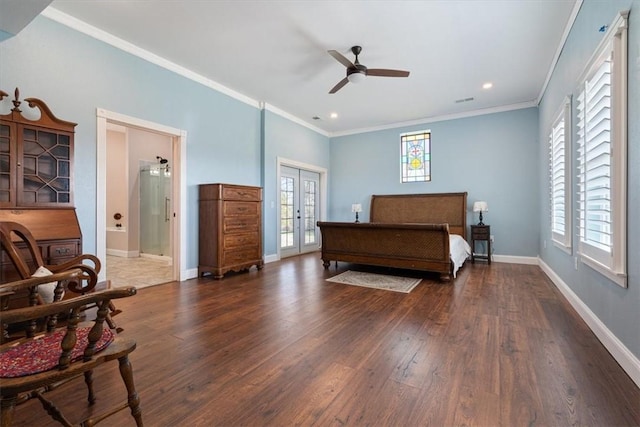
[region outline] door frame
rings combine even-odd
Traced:
[[[182,281],[187,279],[186,262],[186,243],[182,236],[186,236],[186,153],[187,131],[114,112],[99,108],[96,110],[97,122],[96,187],[97,191],[96,206],[96,256],[102,260],[106,260],[106,175],[107,163],[106,159],[107,135],[107,123],[111,123],[166,135],[172,137],[173,173],[173,195],[172,208],[174,219],[174,225],[172,229],[172,237],[173,241],[172,250],[173,267],[172,280]],[[106,280],[106,269],[102,269],[99,275],[99,280]]]
[[[328,177],[328,173],[327,169],[319,166],[293,160],[281,157],[277,157],[276,184],[277,191],[276,216],[276,222],[275,226],[276,232],[277,259],[281,260],[281,245],[280,222],[281,209],[280,206],[280,193],[281,171],[282,166],[295,168],[317,173],[320,175],[320,193],[319,220],[324,221],[327,215],[327,199]],[[320,248],[321,242],[321,234],[318,244],[318,248]]]

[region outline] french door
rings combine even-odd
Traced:
[[[319,235],[316,223],[319,219],[320,183],[320,173],[290,167],[282,166],[281,171],[280,194],[280,241],[281,257],[286,257],[317,250],[319,246]]]

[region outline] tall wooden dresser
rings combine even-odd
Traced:
[[[254,265],[259,269],[263,268],[262,245],[262,188],[256,187],[217,183],[199,185],[199,254],[198,277],[210,272],[217,279],[221,279],[226,272],[248,270]]]
[[[73,158],[75,123],[58,119],[44,102],[36,98],[26,98],[21,102],[19,90],[15,88],[13,107],[8,114],[0,114],[0,221],[14,221],[27,226],[37,241],[46,264],[61,263],[82,253],[82,238],[79,224],[73,204]],[[0,256],[0,282],[15,280],[19,277],[3,250]],[[40,110],[36,113],[22,114],[28,108]],[[10,95],[0,90],[0,100]]]

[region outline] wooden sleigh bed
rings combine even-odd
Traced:
[[[329,267],[331,261],[340,261],[363,264],[434,272],[439,273],[442,280],[449,281],[470,253],[471,249],[466,241],[466,206],[467,192],[457,193],[413,194],[399,195],[373,195],[371,199],[370,216],[370,223],[318,222],[322,237],[321,259],[325,268]]]

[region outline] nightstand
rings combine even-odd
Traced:
[[[487,260],[488,264],[491,264],[491,234],[489,225],[471,225],[471,251],[472,249],[471,260],[473,264],[476,258],[478,259]],[[476,255],[475,250],[476,242],[481,242],[486,241],[487,255]]]

